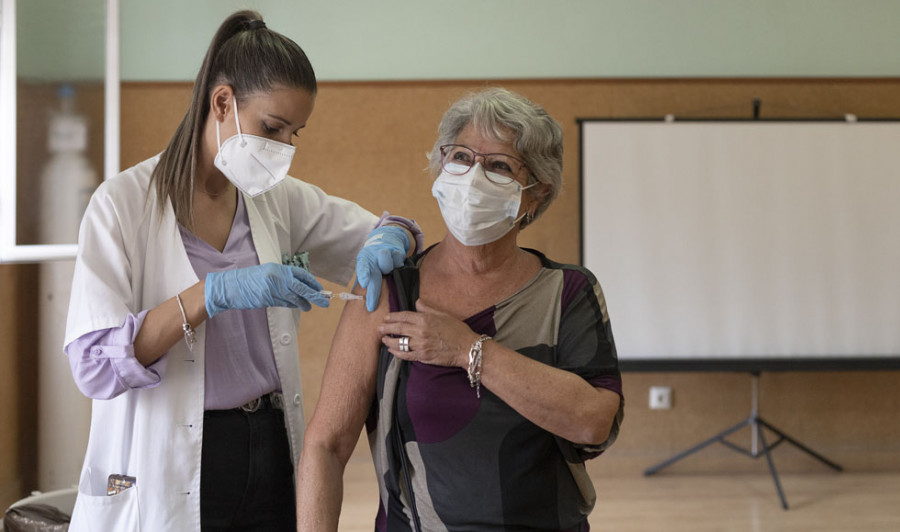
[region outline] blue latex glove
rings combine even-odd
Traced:
[[[382,226],[373,230],[357,257],[356,267],[357,282],[367,290],[366,301],[366,307],[369,312],[374,311],[378,304],[383,276],[403,265],[410,246],[409,236],[405,230],[395,226]]]
[[[302,268],[274,263],[268,263],[259,265],[236,269],[208,273],[205,282],[205,303],[209,318],[228,309],[251,309],[271,307],[281,307],[298,308],[305,311],[311,310],[311,303],[321,307],[327,307],[330,301],[318,292],[323,288],[312,274]]]

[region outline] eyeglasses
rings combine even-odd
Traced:
[[[454,175],[463,175],[475,164],[477,157],[482,157],[486,177],[492,182],[502,185],[512,183],[515,179],[526,166],[524,161],[509,155],[498,153],[479,153],[463,145],[448,144],[440,147],[442,167],[447,173]]]

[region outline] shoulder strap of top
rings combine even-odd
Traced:
[[[408,258],[406,263],[400,268],[394,270],[388,278],[388,285],[390,301],[390,309],[392,312],[403,311],[415,311],[415,302],[418,298],[419,286],[419,273],[414,263]]]

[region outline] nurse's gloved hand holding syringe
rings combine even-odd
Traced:
[[[270,307],[281,307],[298,308],[305,311],[310,310],[312,304],[322,307],[329,307],[329,298],[320,292],[323,287],[312,274],[300,267],[273,263],[259,265],[207,274],[205,285],[205,302],[208,315],[212,317],[223,311],[231,309],[250,309]]]

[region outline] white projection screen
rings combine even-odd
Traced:
[[[582,263],[596,275],[605,292],[620,360],[793,360],[875,359],[896,362],[900,357],[900,122],[778,121],[622,121],[582,120]]]

